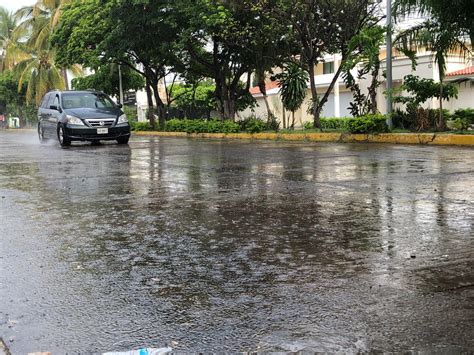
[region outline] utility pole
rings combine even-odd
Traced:
[[[387,101],[387,116],[388,114],[387,124],[391,130],[393,128],[392,115],[393,110],[392,97],[392,0],[387,0],[387,28],[386,45],[387,51],[386,66],[386,79]]]
[[[121,66],[119,63],[118,67],[119,79],[119,100],[121,105],[123,105],[124,101],[123,100],[123,94],[122,77]]]

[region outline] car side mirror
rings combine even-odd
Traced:
[[[121,104],[117,104],[117,106],[119,109],[123,108],[123,105]]]
[[[60,111],[58,112],[62,113],[62,109],[58,106],[54,105],[50,105],[50,109],[53,110]]]

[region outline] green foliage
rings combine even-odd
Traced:
[[[459,109],[454,112],[447,124],[450,129],[463,131],[469,129],[471,125],[474,125],[474,109],[469,108],[465,109]]]
[[[448,128],[455,130],[459,130],[462,131],[467,130],[470,126],[468,119],[464,118],[456,118],[456,119],[448,121],[447,126],[448,124]]]
[[[279,82],[280,88],[280,92],[283,104],[286,109],[292,112],[296,111],[300,108],[306,97],[307,91],[307,83],[309,78],[307,72],[297,65],[293,63],[291,63],[286,66],[284,71],[276,76]]]
[[[458,119],[458,118],[462,119],[466,119],[470,124],[474,124],[474,109],[470,108],[465,108],[467,109],[459,109],[454,112],[453,117],[454,119]]]
[[[171,97],[173,101],[172,106],[176,107],[185,111],[190,110],[211,110],[215,108],[215,100],[214,95],[215,89],[215,85],[210,82],[206,81],[196,85],[188,84],[182,84],[174,85],[171,92]]]
[[[136,121],[137,119],[137,108],[136,106],[132,106],[124,105],[122,108],[122,110],[127,116],[130,122],[131,121]]]
[[[347,130],[351,133],[384,133],[389,131],[386,123],[387,117],[384,115],[377,114],[375,115],[372,114],[363,116],[351,118],[347,119]]]
[[[174,132],[199,133],[238,133],[240,128],[238,124],[228,120],[223,121],[217,120],[187,120],[173,119],[166,122],[165,127],[165,131]]]
[[[350,103],[350,110],[353,117],[370,113],[376,114],[377,110],[377,89],[380,85],[378,78],[381,63],[379,55],[380,51],[380,47],[384,40],[386,29],[379,26],[364,28],[349,41],[350,54],[343,65],[343,77],[346,87],[350,89],[353,95],[354,101]],[[366,94],[361,90],[360,83],[369,73],[372,78]],[[363,65],[357,70],[356,79],[351,72],[359,64]]]
[[[267,130],[277,132],[280,128],[280,123],[275,116],[271,115],[268,119],[266,125]]]
[[[347,131],[348,129],[348,122],[350,118],[321,118],[321,128],[325,130],[338,130]]]
[[[265,131],[267,128],[267,123],[266,123],[262,120],[254,116],[250,116],[239,122],[241,132],[242,131],[244,131],[250,133],[259,133]]]
[[[398,96],[394,97],[394,102],[399,103],[406,104],[408,110],[413,110],[417,108],[428,100],[434,98],[440,98],[441,84],[436,82],[432,79],[426,79],[411,75],[404,76],[404,82],[398,91],[407,91],[411,96]],[[457,98],[457,94],[458,92],[457,87],[451,84],[443,84],[443,99],[449,101],[452,97]]]
[[[403,129],[407,129],[413,131],[432,131],[436,129],[437,125],[437,120],[440,115],[440,109],[425,109],[418,107],[419,108],[404,111],[399,109],[393,112],[392,117],[393,124],[395,128]],[[448,112],[450,111],[443,109],[443,115],[446,119],[450,119],[452,115]]]
[[[314,128],[314,126],[312,122],[305,122],[303,125],[303,130],[310,130]],[[322,121],[322,118],[321,119]]]
[[[151,125],[147,122],[140,122],[129,119],[129,121],[131,128],[132,131],[148,131],[152,130],[152,129]]]
[[[104,92],[109,95],[114,96],[119,96],[119,76],[118,65],[114,64],[106,64],[99,67],[93,74],[83,77],[74,78],[72,81],[72,87],[76,90],[82,90],[93,89]],[[143,77],[128,67],[121,67],[122,77],[122,81],[123,91],[126,92],[132,90],[136,91],[144,88],[145,83]]]

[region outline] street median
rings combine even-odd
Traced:
[[[253,134],[247,133],[196,133],[174,132],[146,131],[138,131],[133,134],[139,136],[166,137],[208,138],[221,139],[263,140],[284,141],[328,142],[343,143],[377,143],[400,144],[439,145],[466,146],[474,146],[474,135],[425,133],[393,133],[371,134],[360,134],[338,133],[331,132],[325,133],[258,133]]]

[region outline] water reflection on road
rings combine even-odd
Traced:
[[[474,153],[470,148],[417,147],[380,145],[253,143],[176,139],[136,139],[128,147],[106,144],[102,146],[79,145],[65,150],[53,145],[39,146],[27,136],[0,133],[1,242],[2,294],[0,333],[15,352],[46,350],[94,352],[171,344],[177,351],[292,351],[305,350],[334,351],[472,349],[474,262]]]

